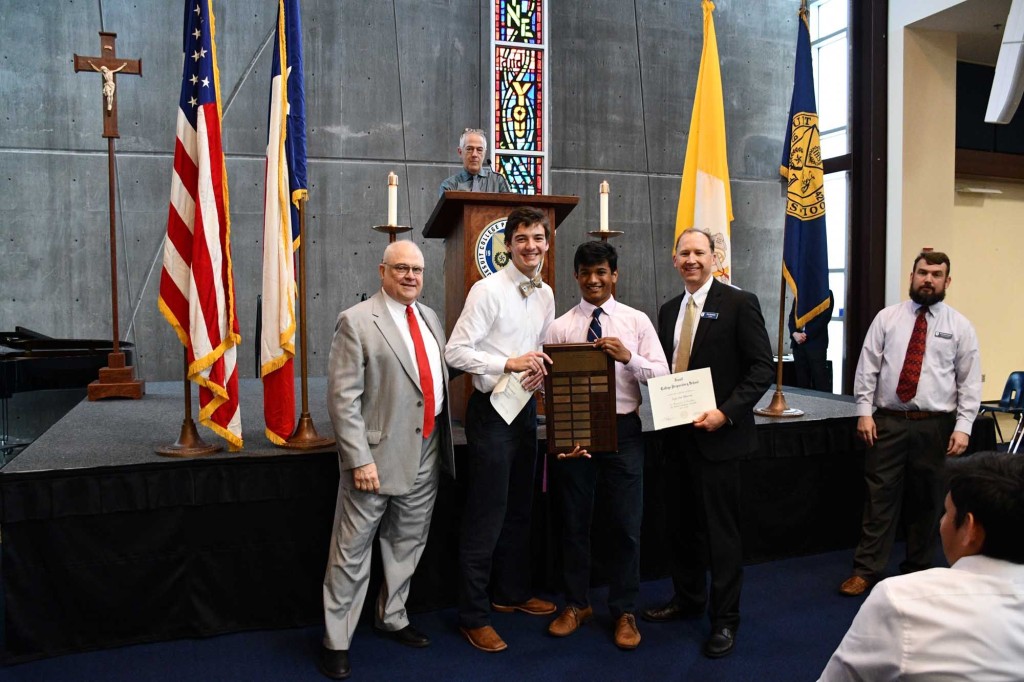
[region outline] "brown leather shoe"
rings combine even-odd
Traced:
[[[839,588],[839,593],[845,596],[860,596],[871,589],[873,583],[861,576],[855,575],[843,582]]]
[[[558,637],[565,637],[575,632],[581,625],[589,620],[593,614],[592,606],[581,609],[574,606],[567,606],[557,618],[551,622],[548,628],[549,634]]]
[[[615,630],[615,643],[620,649],[629,650],[636,649],[642,639],[638,629],[634,615],[627,613],[619,617],[616,623]]]
[[[460,630],[472,646],[482,651],[489,652],[498,652],[506,649],[507,645],[496,632],[493,627],[488,625],[476,628],[470,628],[460,627]]]
[[[515,611],[519,611],[531,615],[548,615],[556,612],[556,604],[536,597],[532,597],[525,602],[513,605],[501,605],[492,602],[491,605],[494,611],[502,613],[511,613]]]

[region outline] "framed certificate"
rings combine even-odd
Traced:
[[[617,452],[617,430],[614,361],[609,355],[587,343],[577,344],[546,344],[543,351],[554,360],[545,379],[545,407],[547,438],[547,453],[552,454],[570,452],[577,444],[591,452]]]

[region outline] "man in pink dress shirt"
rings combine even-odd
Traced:
[[[549,326],[544,343],[592,343],[615,360],[618,452],[588,452],[580,447],[557,456],[557,490],[563,525],[563,578],[566,594],[566,607],[547,629],[551,635],[563,637],[573,633],[594,614],[587,595],[590,579],[590,531],[595,503],[606,510],[607,527],[602,531],[608,539],[610,573],[608,603],[615,625],[615,644],[623,649],[635,649],[641,640],[634,615],[639,588],[639,542],[643,505],[644,444],[638,409],[640,402],[639,383],[670,372],[655,328],[646,315],[615,300],[611,293],[618,276],[616,250],[606,242],[594,241],[579,245],[574,258],[574,272],[583,300]]]

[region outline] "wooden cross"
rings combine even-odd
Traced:
[[[99,31],[101,42],[101,57],[85,57],[74,54],[74,72],[93,71],[101,74],[103,78],[102,96],[104,129],[103,138],[118,138],[117,117],[116,77],[118,73],[125,75],[142,75],[142,60],[117,58],[115,46],[116,33]]]
[[[74,54],[74,72],[94,71],[102,75],[103,135],[108,141],[108,190],[112,336],[113,351],[108,355],[108,366],[100,369],[99,379],[88,385],[88,399],[93,400],[116,397],[138,399],[144,394],[144,382],[134,377],[134,367],[126,365],[126,355],[120,350],[119,337],[116,241],[116,210],[115,138],[119,137],[117,123],[116,74],[142,75],[141,60],[129,60],[117,58],[115,47],[116,33],[101,32],[101,57],[84,57]]]

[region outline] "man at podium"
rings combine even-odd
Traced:
[[[458,153],[463,163],[463,170],[442,181],[439,190],[439,196],[446,191],[466,191],[496,193],[512,193],[512,189],[504,176],[492,170],[490,166],[490,160],[486,159],[487,149],[487,141],[485,131],[478,129],[466,128],[460,137]]]

